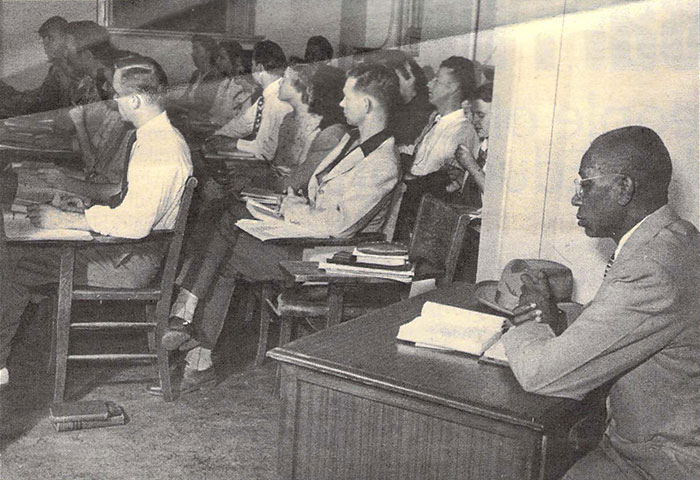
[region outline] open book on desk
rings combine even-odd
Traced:
[[[5,231],[5,235],[8,240],[25,241],[43,241],[50,240],[73,241],[89,241],[93,240],[93,235],[88,231],[68,229],[44,229],[33,226],[25,213],[19,212],[3,212],[3,218]]]
[[[237,221],[236,226],[247,233],[262,241],[287,238],[304,238],[308,237],[319,238],[330,238],[327,236],[322,236],[314,231],[297,224],[293,224],[285,221],[281,218],[270,217],[263,220],[243,219]]]
[[[506,365],[508,364],[503,344],[500,340],[505,318],[432,302],[426,302],[419,317],[401,326],[397,335],[398,340],[414,343],[418,347],[424,347],[465,353],[478,356],[480,360]]]

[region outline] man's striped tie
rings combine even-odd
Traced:
[[[608,262],[607,263],[604,274],[604,278],[606,277],[609,270],[612,266],[615,260],[615,252],[613,252],[613,253],[610,257]]]

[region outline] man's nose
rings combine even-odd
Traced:
[[[575,192],[571,200],[571,204],[576,207],[580,207],[582,204],[581,198],[577,192]]]

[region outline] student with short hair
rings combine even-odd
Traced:
[[[80,87],[76,90],[74,99],[78,104],[69,110],[68,114],[76,130],[76,135],[84,165],[84,176],[80,178],[73,174],[66,174],[62,169],[47,169],[39,174],[50,186],[85,197],[97,203],[104,203],[121,190],[128,156],[125,150],[128,146],[127,135],[133,131],[131,124],[124,121],[112,101],[113,92],[112,83],[114,63],[120,57],[129,53],[116,50],[112,45],[107,30],[91,21],[70,22],[68,29],[67,59],[72,69],[81,76]]]
[[[215,60],[217,68],[224,77],[220,82],[211,108],[208,113],[210,121],[215,125],[222,126],[248,109],[251,105],[255,87],[247,82],[243,74],[242,57],[242,46],[235,40],[224,40],[219,43]]]
[[[344,136],[315,169],[309,181],[307,197],[298,195],[290,189],[282,202],[280,213],[287,222],[303,225],[313,236],[350,237],[359,232],[377,232],[383,224],[389,208],[391,195],[401,176],[400,164],[392,135],[388,129],[389,120],[398,100],[398,79],[393,71],[380,65],[361,65],[349,71],[343,89],[344,97],[340,105],[349,124],[358,128]],[[193,282],[183,286],[171,312],[170,328],[162,338],[163,346],[172,350],[182,347],[194,337],[196,346],[188,344],[187,364],[180,392],[193,391],[216,381],[211,354],[223,326],[232,292],[222,292],[217,289],[210,295],[210,290],[222,263],[228,277],[242,276],[255,281],[281,280],[285,277],[279,266],[280,260],[289,259],[292,253],[284,247],[264,243],[234,226],[236,219],[229,215],[222,220],[219,231],[212,238],[205,256],[201,259]],[[199,299],[206,299],[202,317],[194,316]]]
[[[289,104],[279,99],[279,91],[282,75],[286,66],[286,58],[280,46],[273,42],[265,40],[256,44],[253,53],[253,70],[252,74],[255,82],[263,88],[262,96],[249,108],[215,132],[214,136],[207,140],[207,145],[214,150],[224,147],[234,147],[241,151],[253,154],[258,158],[270,160],[274,157],[278,144],[279,129],[284,118],[293,109]],[[252,140],[245,139],[252,136]]]
[[[53,16],[44,22],[38,30],[49,65],[49,70],[39,89],[21,92],[0,81],[0,108],[4,110],[6,114],[21,115],[43,111],[57,110],[71,105],[71,93],[75,79],[71,70],[65,61],[68,23],[63,17]]]
[[[153,230],[173,228],[180,206],[181,198],[187,178],[193,173],[189,149],[182,135],[171,125],[164,110],[162,97],[167,86],[167,78],[161,67],[154,60],[144,57],[131,57],[117,64],[113,85],[120,114],[136,127],[136,141],[132,149],[127,178],[128,189],[120,204],[114,207],[94,206],[81,212],[65,211],[48,204],[40,204],[30,208],[28,214],[34,225],[43,228],[62,228],[91,231],[106,235],[138,239],[146,236]],[[161,242],[145,242],[133,244],[82,248],[76,251],[74,280],[77,285],[88,285],[100,287],[142,287],[147,285],[160,270],[164,253]],[[60,248],[37,248],[16,246],[9,248],[8,285],[3,299],[5,303],[0,318],[0,387],[9,383],[7,365],[12,341],[29,298],[29,288],[57,281],[60,263]]]

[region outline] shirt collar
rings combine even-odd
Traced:
[[[618,258],[621,250],[624,245],[629,239],[631,236],[642,224],[650,215],[647,215],[639,222],[629,230],[621,237],[617,247],[614,253],[614,258]]]
[[[136,136],[137,140],[142,140],[151,136],[156,136],[165,130],[172,130],[172,126],[167,116],[167,112],[162,112],[162,113],[153,118],[136,130]]]
[[[362,151],[364,156],[369,156],[373,152],[391,136],[391,134],[388,129],[384,129],[366,140],[359,145],[359,147]],[[359,131],[355,130],[351,135],[351,141],[356,141],[359,136]]]
[[[456,110],[444,115],[436,115],[436,121],[440,124],[455,123],[461,121],[466,121],[466,117],[462,108]]]
[[[268,99],[272,96],[277,97],[280,86],[280,85],[282,78],[279,78],[271,83],[264,89],[262,94],[264,98]]]

